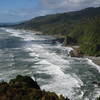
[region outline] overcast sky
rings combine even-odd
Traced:
[[[34,17],[39,16],[50,14],[57,13],[72,11],[74,11],[89,7],[96,7],[100,6],[100,0],[0,0],[0,20],[1,24],[3,22],[16,22],[30,19]]]

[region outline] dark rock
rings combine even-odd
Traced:
[[[64,38],[57,38],[52,40],[53,42],[57,42],[57,41],[61,43],[65,42],[64,41]]]
[[[73,49],[75,50],[71,50],[70,52],[70,56],[73,57],[83,57],[84,56],[83,53],[80,52],[80,51]]]
[[[94,81],[94,82],[91,83],[98,86],[100,86],[100,82],[98,82]]]
[[[98,83],[95,81],[91,83],[96,84]]]
[[[31,78],[28,76],[24,76],[18,75],[16,78],[11,80],[9,84],[11,85],[9,86],[13,86],[21,88],[21,87],[26,88],[31,88],[40,89],[40,88],[36,81],[35,81]]]
[[[98,86],[100,86],[100,83],[98,83]]]
[[[67,35],[64,39],[64,46],[71,45],[75,44],[76,42],[74,39],[68,36]]]

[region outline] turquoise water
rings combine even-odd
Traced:
[[[33,79],[35,78],[40,86],[41,86],[41,89],[50,90],[48,91],[53,91],[59,94],[64,94],[62,95],[67,96],[72,100],[94,100],[97,95],[100,94],[100,87],[97,86],[93,84],[94,81],[99,82],[100,82],[100,73],[99,66],[94,65],[89,59],[85,58],[73,58],[68,56],[68,52],[72,49],[69,47],[65,47],[60,43],[52,41],[53,37],[50,36],[38,35],[34,32],[34,33],[28,31],[20,30],[6,29],[2,28],[1,30],[0,28],[0,78],[1,82],[3,80],[8,81],[13,78],[15,78],[18,74],[31,76]]]

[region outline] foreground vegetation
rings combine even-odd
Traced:
[[[9,83],[5,82],[1,82],[0,85],[0,100],[69,100],[66,96],[66,98],[61,95],[59,96],[53,92],[47,92],[43,90],[41,90],[39,86],[36,81],[35,81],[31,78],[28,76],[23,76],[19,75],[14,79],[10,80],[10,81]],[[100,97],[96,99],[96,100],[100,100]]]
[[[3,82],[0,83],[0,100],[69,100],[67,97],[66,99],[61,95],[62,96],[57,96],[56,94],[52,92],[48,92],[42,91],[36,81],[32,80],[30,77],[26,76],[22,76],[18,75],[15,79],[10,80],[10,81],[9,83]]]
[[[91,56],[100,56],[100,7],[96,7],[98,8],[87,8],[83,10],[79,11],[72,12],[60,14],[50,15],[37,17],[30,20],[17,25],[16,25],[11,26],[15,28],[20,28],[33,30],[40,31],[45,34],[55,35],[59,37],[65,37],[66,41],[65,40],[65,45],[69,44],[80,45],[80,48],[81,52]],[[67,40],[66,38],[67,36]]]

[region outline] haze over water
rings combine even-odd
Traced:
[[[92,100],[92,98],[94,98],[93,100],[94,100],[97,95],[100,94],[100,87],[94,85],[93,83],[94,81],[99,82],[100,82],[100,75],[100,71],[99,67],[92,63],[92,61],[86,58],[73,58],[68,56],[68,52],[73,49],[70,49],[72,48],[62,46],[62,44],[52,40],[54,39],[54,38],[50,36],[38,35],[36,33],[28,32],[30,31],[19,30],[7,29],[4,28],[0,29],[0,78],[1,82],[3,80],[8,81],[13,78],[15,78],[15,76],[19,74],[24,75],[28,75],[36,79],[38,83],[41,87],[41,89],[45,89],[47,91],[51,91],[55,92],[59,94],[64,94],[62,95],[67,96],[73,100]]]

